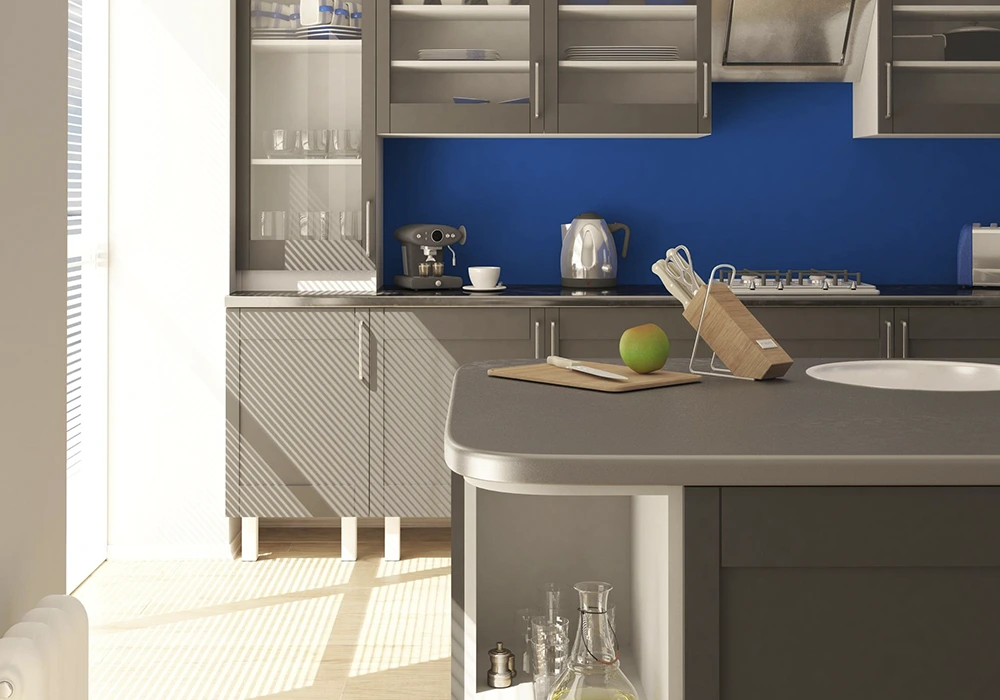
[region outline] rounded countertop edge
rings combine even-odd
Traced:
[[[1000,486],[1000,455],[677,455],[537,455],[483,452],[455,444],[446,432],[445,443],[445,460],[450,470],[478,488],[508,493],[551,495],[562,490],[578,493],[581,487],[593,489],[595,495],[606,490],[607,495],[638,494],[681,486]],[[632,466],[627,479],[622,479],[622,465]]]

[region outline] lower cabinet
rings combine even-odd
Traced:
[[[685,624],[700,653],[684,682],[703,700],[840,700],[844,698],[925,700],[995,698],[1000,677],[996,659],[996,623],[1000,616],[1000,550],[994,545],[1000,533],[1000,487],[772,487],[760,488],[686,489],[686,519],[691,530],[684,556],[701,574],[685,584],[697,593],[686,602]]]
[[[909,307],[895,309],[895,356],[903,358],[946,359],[1000,359],[1000,308]]]
[[[750,310],[792,357],[845,358],[865,358],[886,357],[893,310],[889,308],[869,307],[754,307]],[[546,324],[558,354],[573,358],[616,358],[619,354],[618,346],[621,335],[627,328],[653,322],[663,328],[670,340],[672,358],[690,357],[696,332],[683,316],[680,308],[631,307],[569,308],[547,311]],[[711,352],[703,345],[706,354]]]
[[[373,408],[372,417],[381,416],[381,429],[373,431],[371,502],[371,514],[376,516],[427,517],[451,517],[451,475],[443,457],[444,428],[447,416],[454,373],[463,364],[482,360],[531,358],[540,355],[541,312],[528,309],[443,309],[386,310],[372,312],[372,327],[377,353],[376,390],[372,397],[381,404]],[[483,405],[482,411],[488,415],[490,407]]]
[[[296,310],[242,310],[238,318],[238,333],[230,335],[229,363],[239,365],[230,375],[238,384],[238,440],[228,448],[236,452],[238,497],[226,499],[239,511],[231,515],[266,517],[336,517],[368,515],[369,507],[369,415],[370,393],[363,360],[367,342],[362,331],[368,317],[368,311],[351,309],[330,311]]]

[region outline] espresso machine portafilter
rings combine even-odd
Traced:
[[[444,225],[422,224],[411,224],[395,230],[395,238],[402,244],[403,274],[395,277],[394,281],[397,286],[415,290],[437,290],[462,288],[463,282],[459,276],[445,275],[444,248],[450,248],[452,255],[452,267],[456,265],[456,255],[451,246],[456,244],[464,245],[466,238],[466,230],[464,226],[456,228]]]

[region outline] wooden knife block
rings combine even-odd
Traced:
[[[760,380],[782,377],[794,362],[740,300],[725,284],[712,284],[701,332],[701,336],[718,357],[735,376]],[[697,331],[709,285],[701,287],[683,313],[686,319]]]

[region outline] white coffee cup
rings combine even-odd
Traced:
[[[499,267],[484,266],[486,267],[471,267],[468,269],[470,281],[475,288],[488,289],[496,287],[499,280],[501,268]]]

